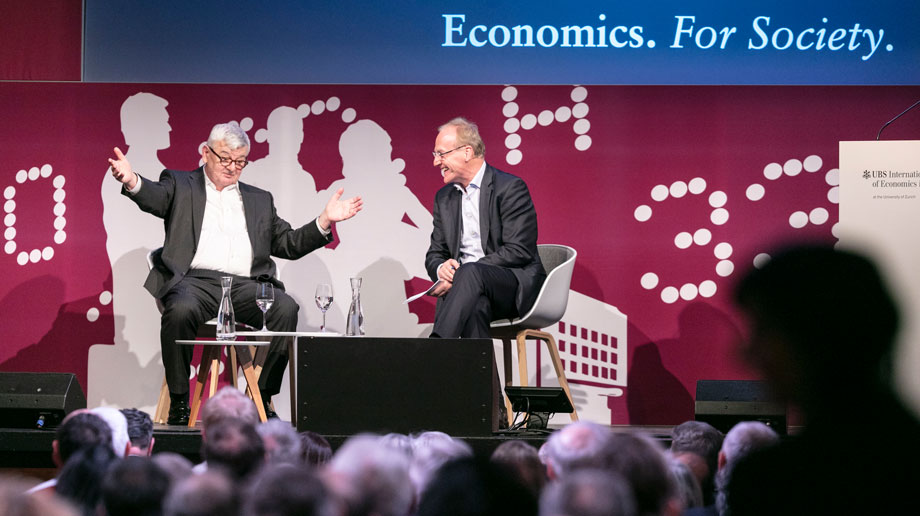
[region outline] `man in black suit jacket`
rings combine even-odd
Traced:
[[[231,295],[237,320],[257,327],[261,326],[262,312],[255,306],[256,283],[269,280],[276,286],[274,303],[266,314],[267,326],[274,331],[295,331],[299,306],[283,289],[283,284],[275,278],[276,267],[271,255],[286,259],[297,259],[331,241],[331,224],[351,217],[361,209],[361,197],[343,200],[341,188],[334,194],[319,217],[296,230],[276,214],[272,194],[238,181],[249,154],[249,138],[236,122],[214,126],[202,152],[203,166],[191,172],[163,170],[158,181],[148,180],[135,173],[119,149],[114,148],[116,159],[109,159],[113,176],[123,184],[123,193],[145,211],[165,220],[165,241],[156,265],[149,273],[144,286],[164,305],[161,323],[161,348],[171,400],[168,424],[188,424],[188,382],[192,347],[175,345],[176,340],[193,340],[200,324],[215,316],[221,297],[221,276],[233,276]],[[283,339],[274,338],[258,384],[267,409],[271,396],[278,393],[288,358]]]
[[[545,273],[537,251],[537,218],[529,191],[523,180],[486,164],[484,158],[484,146],[476,125],[462,118],[457,118],[442,126],[435,142],[434,165],[440,168],[445,185],[436,193],[431,241],[426,257],[426,268],[432,280],[442,280],[433,294],[439,297],[432,336],[447,338],[489,338],[489,323],[494,319],[509,318],[525,313],[532,305],[545,278]]]

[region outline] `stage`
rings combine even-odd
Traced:
[[[39,430],[35,429],[14,429],[0,428],[0,473],[18,473],[41,479],[52,478],[56,472],[51,457],[52,443],[55,433],[54,429]],[[154,432],[154,453],[171,452],[177,453],[186,457],[195,463],[200,462],[201,437],[199,428],[190,428],[177,426],[155,425]],[[486,457],[500,444],[509,440],[523,440],[538,448],[545,442],[549,434],[539,434],[534,431],[496,433],[491,436],[454,436],[468,443],[473,448],[475,455]],[[670,433],[673,426],[649,426],[615,425],[610,428],[618,432],[644,432],[667,448],[670,444]],[[335,451],[351,435],[324,435]],[[559,429],[550,427],[549,431]]]

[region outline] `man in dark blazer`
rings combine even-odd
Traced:
[[[447,338],[489,338],[489,323],[494,319],[509,318],[525,313],[532,305],[545,278],[545,273],[537,251],[537,217],[529,191],[523,180],[486,164],[484,157],[484,146],[476,125],[462,118],[457,118],[440,127],[434,150],[434,165],[440,168],[445,185],[436,194],[430,247],[426,256],[426,268],[432,280],[442,280],[433,293],[439,297],[432,336]]]
[[[222,294],[221,276],[233,276],[231,294],[236,320],[260,328],[262,315],[255,302],[257,282],[268,281],[275,285],[275,300],[266,314],[267,327],[275,331],[295,331],[299,306],[283,289],[283,284],[275,278],[276,266],[270,256],[296,260],[331,241],[331,224],[351,217],[361,209],[361,197],[343,200],[341,188],[334,194],[319,217],[296,230],[278,216],[270,193],[238,181],[242,170],[248,162],[249,138],[236,122],[214,125],[202,154],[203,166],[192,172],[163,170],[158,181],[148,180],[135,173],[119,149],[114,148],[116,159],[109,159],[113,176],[123,184],[123,193],[145,211],[165,220],[165,242],[144,285],[162,304],[161,349],[171,401],[168,424],[187,424],[189,415],[188,396],[191,347],[177,345],[176,340],[193,340],[201,323],[215,317]],[[288,358],[282,337],[273,340],[258,383],[267,409],[271,396],[278,393]]]

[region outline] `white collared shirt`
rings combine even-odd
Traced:
[[[481,238],[480,217],[480,186],[483,179],[486,166],[484,161],[481,167],[466,189],[455,183],[455,187],[461,192],[461,211],[462,229],[459,253],[459,260],[460,264],[475,262],[484,257],[484,252]]]
[[[250,276],[253,254],[251,242],[249,238],[242,199],[238,183],[226,186],[219,192],[211,180],[204,174],[206,194],[206,203],[198,246],[191,263],[191,268],[213,270],[246,277]]]

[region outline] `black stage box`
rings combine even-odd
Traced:
[[[325,435],[351,435],[362,432],[396,432],[405,434],[428,430],[439,430],[458,437],[491,436],[495,391],[493,342],[489,339],[450,339],[339,337],[301,337],[298,342],[297,359],[297,427],[299,431],[310,430]]]
[[[765,382],[750,380],[698,380],[696,389],[695,420],[707,422],[724,433],[737,423],[743,421],[761,421],[783,436],[787,430],[785,405],[774,396]]]
[[[86,400],[74,373],[1,372],[0,377],[0,424],[5,428],[52,428],[58,426],[65,415],[77,409],[86,408]]]

